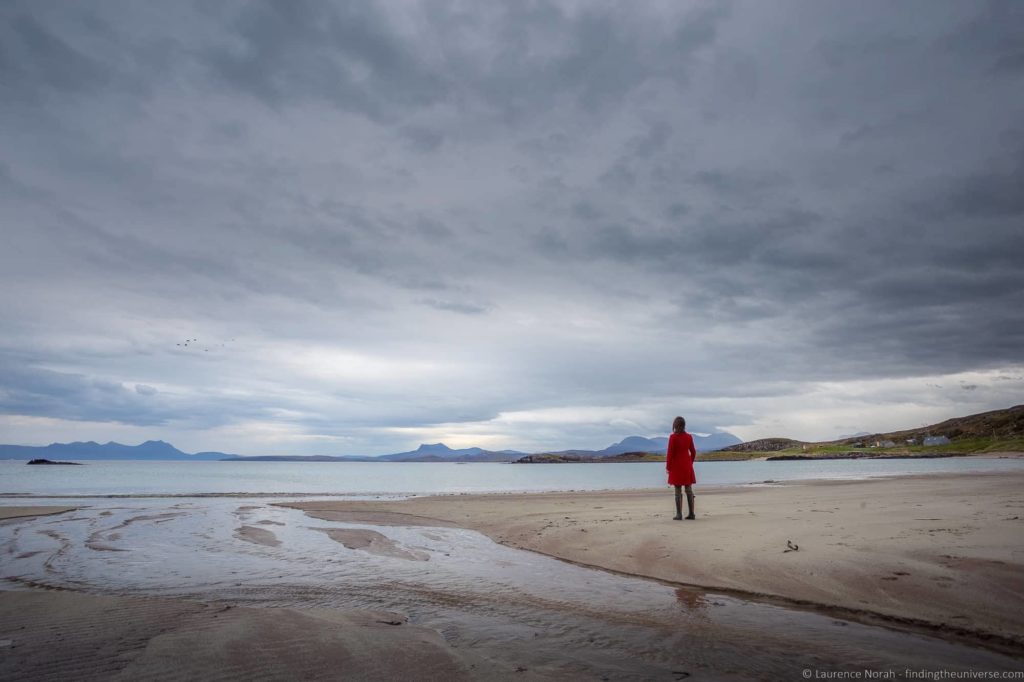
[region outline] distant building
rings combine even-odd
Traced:
[[[950,444],[950,439],[945,436],[929,436],[924,438],[923,445],[928,446],[941,445]]]
[[[891,447],[895,447],[895,442],[891,440],[881,440],[876,442],[876,446],[886,448]]]
[[[916,445],[917,443],[917,439],[913,438],[910,438],[906,439],[906,444],[909,445]]]

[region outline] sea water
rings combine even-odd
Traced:
[[[664,463],[552,464],[338,462],[246,462],[91,461],[79,466],[26,465],[25,461],[1,460],[0,465],[0,505],[7,495],[48,497],[128,495],[135,496],[245,494],[304,494],[352,496],[635,489],[666,486]],[[962,457],[926,459],[696,462],[696,475],[700,485],[728,486],[816,479],[859,479],[919,474],[1024,471],[1024,459]]]

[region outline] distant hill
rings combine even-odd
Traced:
[[[725,452],[773,452],[807,446],[812,449],[838,446],[853,447],[860,444],[871,445],[877,442],[890,441],[898,445],[906,444],[909,439],[919,443],[927,436],[944,436],[954,443],[977,439],[989,439],[993,441],[1008,441],[1024,438],[1024,404],[1010,408],[954,418],[935,424],[900,431],[869,434],[865,432],[831,441],[807,442],[784,438],[764,438],[722,448]]]
[[[364,456],[326,456],[322,455],[306,456],[271,455],[269,456],[233,456],[226,458],[229,461],[236,461],[240,462],[251,461],[301,462],[354,462],[377,461],[377,458]]]
[[[639,436],[631,436],[594,453],[600,456],[616,455],[631,452],[658,452],[663,453],[667,450],[668,437],[647,438]],[[741,439],[730,433],[724,432],[717,432],[704,436],[692,434],[695,447],[699,453],[722,449],[727,446],[742,443]]]
[[[416,450],[412,451],[380,456],[374,459],[378,461],[424,461],[459,462],[508,462],[527,454],[512,450],[490,451],[475,447],[460,449],[452,449],[442,443],[434,444],[421,444]]]
[[[232,457],[232,461],[295,461],[318,462],[511,462],[527,453],[512,450],[490,451],[475,447],[460,449],[452,449],[442,443],[421,444],[416,450],[379,456],[268,456]]]
[[[204,452],[191,455],[181,451],[170,444],[160,440],[150,440],[135,446],[126,445],[114,442],[100,444],[93,441],[65,443],[55,443],[45,446],[0,445],[0,459],[26,459],[115,460],[188,461],[213,461],[233,458],[238,456],[217,452]]]
[[[773,452],[801,446],[806,442],[785,438],[765,438],[733,445],[721,449],[725,452]]]
[[[529,453],[513,450],[492,451],[477,447],[453,449],[443,443],[421,444],[416,450],[379,456],[329,456],[325,455],[305,456],[278,455],[262,456],[243,456],[218,452],[203,452],[188,454],[163,441],[151,440],[135,446],[111,442],[101,444],[94,442],[55,443],[45,446],[0,445],[0,459],[141,460],[164,461],[205,461],[220,460],[241,461],[354,462],[513,462]],[[665,453],[668,438],[650,438],[631,436],[600,451],[584,450],[567,450],[557,454],[576,455],[587,458],[604,458],[630,453]],[[695,447],[702,452],[718,449],[724,445],[740,442],[734,435],[722,431],[705,436],[694,435]]]
[[[1024,437],[1024,404],[1009,408],[954,418],[932,425],[894,432],[880,433],[841,439],[828,443],[840,445],[850,445],[857,441],[892,440],[896,442],[902,442],[912,438],[917,440],[929,436],[945,436],[952,441],[977,438],[1011,439]]]

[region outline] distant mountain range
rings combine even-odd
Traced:
[[[44,459],[61,458],[79,460],[152,460],[175,461],[213,461],[236,458],[239,456],[216,452],[204,452],[189,454],[179,450],[170,444],[159,440],[151,440],[135,446],[131,446],[113,442],[102,444],[91,441],[86,442],[56,443],[45,446],[0,445],[0,459]]]
[[[615,455],[630,452],[658,452],[663,453],[667,450],[668,437],[648,438],[636,436],[630,436],[617,443],[597,452],[598,455]],[[730,433],[724,432],[715,432],[706,436],[692,434],[696,450],[700,452],[714,451],[730,445],[741,443],[741,439]]]
[[[420,445],[416,450],[379,456],[291,456],[285,455],[263,456],[243,456],[218,452],[203,452],[188,454],[163,441],[151,440],[135,446],[111,442],[101,444],[94,442],[55,443],[45,446],[0,445],[0,459],[68,459],[81,461],[100,460],[201,461],[311,461],[334,462],[344,461],[371,462],[510,462],[531,453],[509,450],[492,451],[476,447],[453,449],[442,443]],[[668,438],[649,438],[631,436],[602,450],[567,450],[555,454],[570,454],[598,458],[632,452],[665,452]],[[741,442],[736,436],[723,432],[703,436],[693,435],[697,451],[708,451]]]
[[[416,450],[380,456],[259,456],[245,457],[237,456],[230,459],[241,461],[309,461],[392,462],[508,462],[522,457],[525,453],[512,450],[490,451],[476,447],[460,449],[452,449],[442,443],[435,444],[421,444]]]

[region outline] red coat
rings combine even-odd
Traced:
[[[668,484],[674,486],[693,485],[696,481],[693,465],[696,456],[696,452],[692,437],[688,432],[670,434],[667,451],[666,469],[668,473]]]

